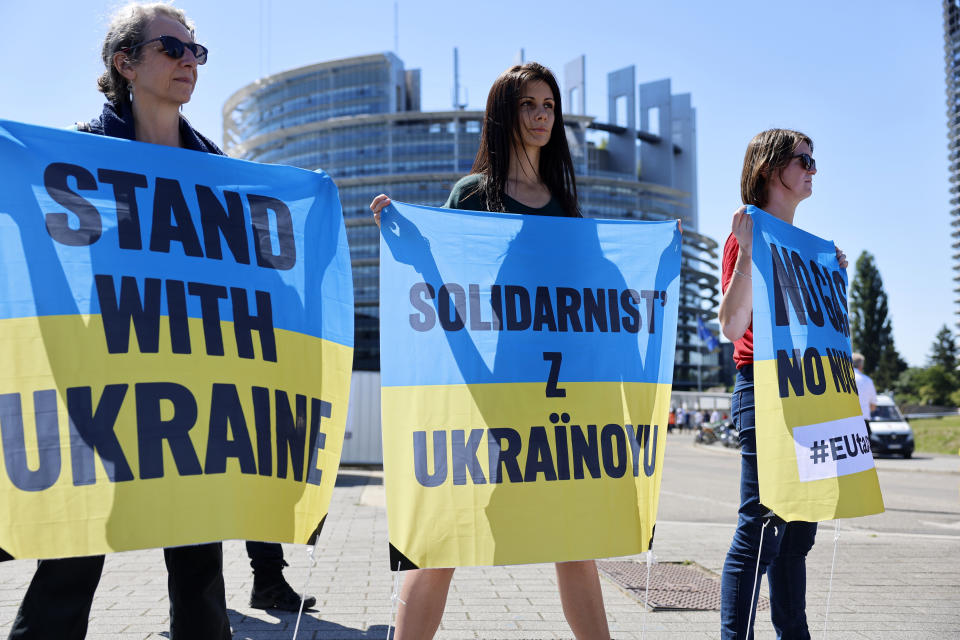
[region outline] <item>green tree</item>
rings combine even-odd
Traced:
[[[948,372],[955,373],[958,360],[958,351],[956,342],[952,334],[947,325],[944,325],[937,334],[931,348],[931,352],[929,359],[931,365],[940,365]]]
[[[894,344],[891,321],[888,315],[888,303],[881,276],[872,256],[869,252],[864,251],[856,261],[854,280],[850,288],[850,322],[851,338],[853,349],[864,355],[864,372],[872,378],[877,389],[881,390],[890,388],[906,368],[906,364],[900,356]]]
[[[925,368],[910,367],[901,373],[893,386],[895,393],[896,401],[898,405],[911,404],[928,404],[920,395],[920,388],[926,384]]]
[[[894,385],[898,404],[913,404],[946,406],[956,404],[955,399],[960,399],[957,393],[957,382],[955,376],[941,365],[937,364],[924,368],[910,368],[902,372]]]

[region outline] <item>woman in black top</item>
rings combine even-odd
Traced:
[[[580,218],[573,167],[563,124],[559,87],[551,71],[536,62],[510,67],[495,81],[489,93],[480,145],[471,173],[455,184],[444,206],[447,208]],[[566,618],[577,640],[589,638],[608,639],[609,633],[596,566],[593,560],[557,563],[556,568],[561,601]],[[400,598],[405,604],[398,613],[396,639],[407,640],[433,637],[440,624],[453,569],[425,569],[411,571],[405,580]],[[382,193],[370,205],[376,223],[380,225],[380,212],[391,200]]]

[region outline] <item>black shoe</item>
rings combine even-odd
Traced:
[[[255,579],[250,600],[250,606],[254,608],[267,609],[276,609],[293,612],[299,612],[301,604],[301,596],[297,594],[281,575],[279,579],[265,584],[259,582]],[[303,610],[312,608],[316,603],[316,598],[312,596],[303,596]]]

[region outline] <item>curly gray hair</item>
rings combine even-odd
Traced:
[[[192,37],[196,36],[193,22],[188,19],[183,11],[165,3],[131,3],[117,10],[112,16],[108,30],[102,45],[101,56],[106,69],[98,79],[98,89],[118,108],[130,101],[128,82],[120,73],[114,65],[113,58],[116,53],[126,48],[143,41],[148,27],[152,19],[158,16],[168,17],[181,23],[190,31]],[[140,50],[130,52],[129,58],[132,63],[139,62]]]

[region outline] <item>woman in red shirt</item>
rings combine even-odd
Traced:
[[[733,342],[737,376],[731,403],[731,413],[741,440],[741,502],[737,528],[722,571],[721,636],[724,640],[753,638],[752,626],[759,590],[756,575],[767,573],[772,621],[779,639],[810,639],[805,612],[806,556],[814,544],[817,523],[784,521],[759,502],[754,413],[751,257],[754,222],[742,205],[733,215],[731,234],[725,243],[722,265],[722,287],[724,294],[719,311],[721,330]],[[792,225],[797,205],[812,194],[812,178],[817,173],[812,140],[801,132],[772,128],[755,136],[748,145],[741,175],[741,194],[744,205],[753,205]],[[838,248],[837,255],[841,268],[848,267],[844,254]]]

